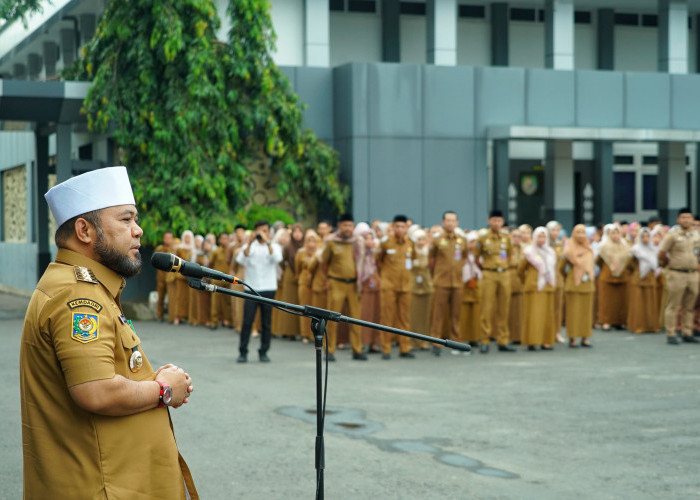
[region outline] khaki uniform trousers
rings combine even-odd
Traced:
[[[492,337],[492,323],[494,312],[494,307],[497,317],[497,340],[499,345],[508,345],[510,340],[509,325],[509,319],[511,292],[510,274],[506,272],[501,273],[492,271],[484,270],[481,285],[482,295],[481,304],[482,308],[481,323],[481,342],[484,344],[489,344]]]
[[[446,320],[449,324],[448,335],[452,341],[460,342],[460,317],[463,294],[463,287],[459,287],[451,288],[447,287],[435,286],[433,294],[433,307],[430,334],[442,339],[443,325]]]
[[[356,288],[355,282],[350,283],[346,283],[331,279],[329,279],[328,304],[328,308],[333,311],[342,311],[346,302],[347,304],[348,317],[359,319],[361,315],[360,300]],[[362,351],[362,343],[359,325],[351,324],[349,327],[349,338],[353,353],[360,354]],[[333,354],[336,350],[338,322],[329,322],[327,325],[328,349],[328,354]]]
[[[695,302],[699,289],[698,275],[696,271],[687,273],[675,271],[669,269],[666,276],[667,304],[665,310],[665,326],[667,336],[672,337],[676,336],[675,331],[676,317],[679,307],[682,307],[682,336],[691,336],[693,333],[693,325]]]
[[[222,293],[213,293],[211,296],[211,322],[213,325],[217,325],[222,322],[226,325],[231,325],[232,321],[232,306],[231,297]],[[214,284],[222,288],[230,289],[231,285],[228,283],[215,281]]]
[[[380,300],[381,308],[380,322],[384,325],[404,330],[408,330],[410,326],[410,318],[411,292],[401,292],[382,289],[380,292],[381,296]],[[381,331],[380,335],[382,350],[382,354],[389,354],[391,350],[391,344],[397,334]],[[400,353],[407,353],[411,351],[411,339],[402,335],[398,335],[399,349]]]
[[[165,295],[166,295],[167,291],[165,276],[157,276],[157,293],[158,297],[157,302],[157,318],[163,320]]]
[[[172,323],[176,319],[177,297],[177,283],[174,279],[171,281],[166,281],[166,291],[168,298],[168,321]],[[159,292],[159,298],[160,296],[160,290]]]

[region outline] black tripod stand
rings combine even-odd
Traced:
[[[398,329],[341,315],[340,313],[310,306],[302,306],[229,289],[203,282],[199,279],[188,278],[190,287],[204,291],[220,293],[272,306],[292,314],[300,315],[311,318],[311,327],[315,342],[316,372],[317,432],[315,444],[316,488],[316,499],[320,500],[324,499],[324,485],[325,449],[323,436],[327,382],[324,386],[323,379],[322,361],[323,341],[328,321],[342,322],[367,327],[438,344],[454,349],[464,351],[470,351],[469,345]],[[328,374],[328,357],[326,357],[326,382]]]

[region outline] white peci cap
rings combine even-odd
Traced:
[[[125,205],[136,205],[126,168],[122,166],[116,166],[90,171],[67,180],[53,187],[44,195],[58,227],[71,218],[92,211],[114,206]]]

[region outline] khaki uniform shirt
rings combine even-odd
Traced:
[[[659,250],[667,253],[669,261],[668,267],[671,269],[690,270],[696,270],[698,266],[698,257],[700,250],[700,237],[696,231],[691,230],[686,233],[679,227],[675,227],[666,234],[661,243]]]
[[[68,388],[82,383],[122,376],[134,381],[153,381],[155,373],[143,351],[140,339],[122,315],[119,299],[125,282],[119,275],[98,263],[68,249],[59,249],[55,262],[51,263],[37,285],[28,307],[23,328],[20,352],[20,380],[24,467],[24,497],[28,499],[185,499],[183,476],[188,478],[188,489],[193,498],[198,498],[185,464],[181,466],[167,408],[157,408],[122,417],[96,415],[81,409],[70,396]],[[133,347],[142,352],[144,365],[135,373],[128,366]]]
[[[467,243],[465,239],[458,236],[453,232],[449,234],[444,233],[439,237],[433,240],[429,253],[429,258],[434,259],[433,282],[434,286],[438,287],[453,288],[460,288],[463,286],[462,277],[462,270],[467,258]]]
[[[512,244],[509,236],[502,233],[495,233],[491,230],[487,230],[484,234],[480,235],[476,243],[475,256],[477,259],[481,256],[483,269],[505,269],[509,267],[509,263],[512,255]]]
[[[400,292],[411,292],[413,278],[412,273],[413,261],[416,257],[413,242],[406,236],[400,244],[394,236],[393,236],[381,244],[379,254],[377,258],[380,271],[380,284],[381,290],[388,290]]]
[[[321,263],[327,266],[327,274],[329,279],[336,278],[344,280],[352,280],[356,279],[356,269],[353,240],[346,242],[342,242],[331,240],[326,243],[321,258]]]

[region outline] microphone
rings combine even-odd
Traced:
[[[151,264],[157,269],[168,272],[176,272],[188,277],[199,278],[209,278],[235,284],[243,284],[243,282],[234,276],[229,275],[200,265],[196,263],[186,261],[170,253],[154,252],[151,259]]]

